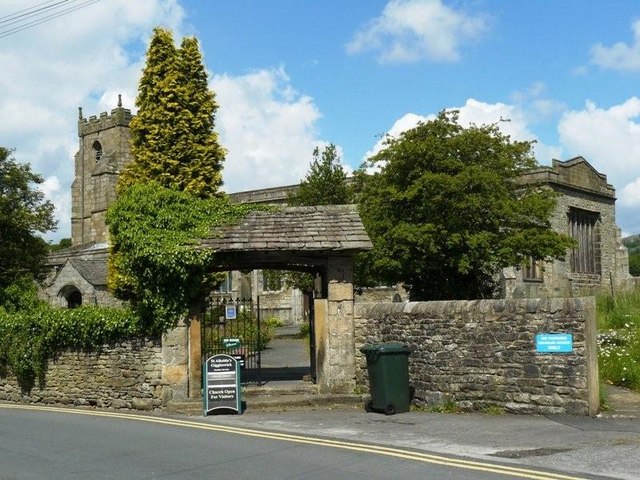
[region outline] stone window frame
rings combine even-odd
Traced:
[[[537,282],[542,283],[544,280],[544,260],[535,260],[530,256],[529,259],[522,265],[522,269],[523,281],[532,282]]]
[[[569,236],[576,240],[578,246],[570,250],[569,258],[570,272],[578,274],[601,275],[602,270],[601,261],[601,213],[596,211],[591,211],[575,207],[570,207],[567,213],[568,231]]]
[[[94,152],[96,163],[100,161],[104,154],[102,144],[97,140],[95,140],[92,145],[92,148]]]
[[[233,288],[233,272],[229,271],[225,272],[224,271],[225,277],[223,281],[222,281],[217,289],[218,293],[231,293]]]

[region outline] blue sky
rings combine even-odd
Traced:
[[[67,15],[2,38],[2,17],[34,5],[43,0],[3,0],[0,9],[0,145],[15,147],[17,160],[27,161],[47,178],[43,190],[56,203],[60,229],[49,238],[69,237],[70,187],[73,176],[73,155],[77,149],[77,106],[90,115],[115,108],[118,92],[132,110],[147,43],[154,25],[171,27],[178,42],[183,35],[197,35],[220,107],[216,120],[221,139],[229,151],[224,172],[225,189],[235,191],[297,183],[307,171],[314,145],[337,144],[345,165],[352,170],[378,148],[381,135],[396,134],[445,108],[460,108],[462,122],[499,123],[500,128],[517,140],[536,140],[535,152],[540,164],[550,164],[552,157],[565,160],[581,154],[617,188],[617,221],[625,234],[640,233],[640,110],[640,3],[633,0],[596,1],[484,0],[271,0],[100,0]]]

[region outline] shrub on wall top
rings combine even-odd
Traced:
[[[125,309],[95,306],[85,306],[75,309],[57,309],[41,304],[32,309],[10,312],[0,306],[0,374],[5,375],[9,369],[17,378],[24,392],[30,390],[38,378],[42,383],[48,360],[68,349],[77,350],[97,349],[101,346],[142,335],[139,319],[131,310]]]

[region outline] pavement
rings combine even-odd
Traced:
[[[606,385],[606,398],[607,408],[599,414],[602,417],[621,418],[640,419],[640,392],[631,391],[631,390],[611,385]]]
[[[256,388],[257,392],[247,391],[247,408],[242,415],[218,415],[199,418],[205,422],[254,429],[261,429],[426,451],[535,467],[549,468],[586,478],[640,479],[640,394],[608,385],[608,410],[595,417],[527,415],[454,414],[413,411],[390,416],[365,412],[363,398],[355,395],[322,399],[311,383],[297,380],[284,382],[273,381]],[[280,354],[280,360],[288,359],[286,364],[294,367],[304,360],[302,351],[291,353],[297,349],[303,349],[306,344],[284,336],[282,344],[272,343],[274,359]],[[276,352],[276,347],[284,347],[284,351]]]
[[[366,413],[361,404],[314,405],[289,407],[283,403],[278,411],[247,408],[243,414],[200,417],[200,421],[243,428],[291,433],[302,435],[454,455],[481,460],[556,470],[582,478],[611,478],[640,480],[640,417],[612,411],[597,417],[565,416],[462,414],[430,413],[415,411],[388,416],[376,413]]]

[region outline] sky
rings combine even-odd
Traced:
[[[124,107],[133,109],[144,56],[154,26],[170,27],[178,44],[183,36],[198,37],[217,102],[216,128],[228,153],[223,170],[224,190],[232,192],[299,183],[308,171],[314,147],[335,143],[349,172],[380,148],[384,134],[396,135],[445,109],[459,109],[461,124],[495,124],[515,140],[532,140],[539,164],[582,156],[617,189],[617,221],[624,235],[640,233],[640,95],[640,3],[636,0],[564,1],[439,0],[1,0],[0,5],[0,145],[14,149],[15,159],[27,163],[46,179],[40,188],[55,205],[59,229],[46,237],[53,241],[70,236],[71,186],[74,174],[73,156],[78,148],[77,107],[87,116],[116,108],[118,94],[122,94]],[[32,8],[64,14],[36,19],[28,15]]]

